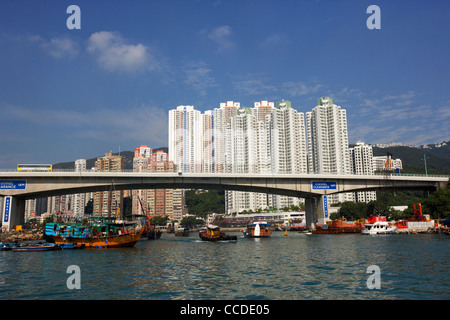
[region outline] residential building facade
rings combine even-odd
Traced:
[[[113,181],[109,191],[99,192],[94,192],[93,201],[93,216],[104,216],[117,217],[117,219],[122,218],[123,212],[123,190],[114,190]],[[94,169],[97,172],[109,172],[122,171],[124,166],[122,157],[115,155],[111,152],[105,154],[105,156],[97,158]]]

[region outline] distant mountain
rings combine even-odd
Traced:
[[[128,170],[132,170],[133,168],[133,164],[134,152],[132,151],[124,151],[120,152],[120,156],[122,156],[124,160],[124,169]],[[55,169],[72,169],[72,171],[75,167],[75,161],[71,161],[73,162],[66,162],[54,164],[53,167]],[[86,168],[88,169],[93,168],[98,157],[104,157],[104,153],[103,155],[94,158],[88,159],[86,159]],[[165,152],[169,152],[167,147],[160,147],[152,150],[155,151],[161,150]],[[118,153],[114,153],[114,155],[118,155]]]
[[[392,154],[392,158],[396,159],[398,158],[402,160],[403,168],[403,173],[416,173],[425,174],[425,167],[424,154],[426,158],[427,174],[450,174],[450,141],[441,143],[418,146],[398,146],[381,148],[373,146],[373,152],[374,156],[385,156],[388,152]]]

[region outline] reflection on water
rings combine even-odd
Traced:
[[[238,234],[238,241],[213,243],[200,241],[195,232],[189,237],[176,237],[172,234],[164,234],[160,240],[139,242],[134,248],[118,249],[92,249],[26,253],[0,252],[0,299],[282,299],[286,300],[297,299],[450,299],[450,288],[446,280],[449,276],[450,249],[448,245],[449,237],[445,235],[401,235],[369,236],[357,234],[329,235],[309,235],[291,232],[287,237],[280,232],[274,232],[271,238],[257,239],[247,239]],[[81,270],[81,290],[69,290],[66,286],[68,275],[66,271],[69,265],[78,265]],[[378,265],[381,270],[381,290],[369,290],[365,284],[369,276],[366,272],[369,265]]]

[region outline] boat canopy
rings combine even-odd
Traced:
[[[257,222],[254,222],[250,224],[246,225],[249,227],[256,226],[254,225],[259,224],[261,226],[270,226],[270,224],[264,221],[261,222],[261,221]]]

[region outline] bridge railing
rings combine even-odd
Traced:
[[[443,177],[450,178],[449,175],[422,174],[412,173],[393,173],[376,172],[371,175],[378,176],[385,176],[389,177],[396,176],[419,177]],[[124,169],[120,171],[102,171],[86,170],[81,172],[116,172],[118,173],[120,172],[129,173],[140,173],[131,169]],[[74,172],[80,172],[73,169],[53,169],[49,174],[53,172],[69,172],[67,173]],[[0,172],[18,172],[17,169],[1,169],[0,167]],[[327,173],[325,174],[331,176],[335,175],[338,176],[342,176],[342,174]],[[290,173],[285,174],[279,173],[275,173],[272,175],[293,175]],[[159,174],[169,173],[173,174],[178,172],[156,172]],[[356,176],[354,177],[361,176],[356,174],[347,174],[344,176]],[[143,173],[151,173],[153,172],[140,171]],[[234,174],[232,173],[217,173],[218,174]],[[214,175],[215,173],[204,173],[210,175]],[[261,176],[266,176],[271,174],[261,174]],[[40,171],[40,173],[44,173],[46,171]],[[252,175],[258,175],[256,172]],[[202,174],[201,172],[196,174]],[[369,175],[363,175],[366,176],[371,176]],[[190,174],[195,174],[194,172]],[[251,172],[247,174],[252,174]]]

